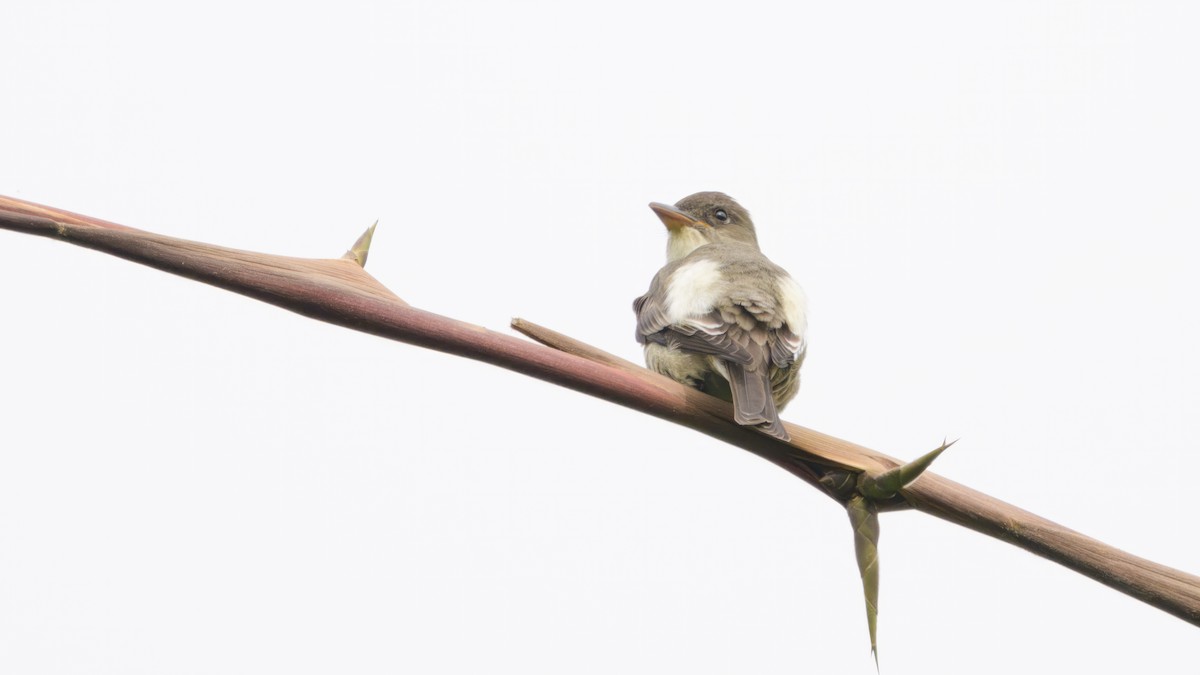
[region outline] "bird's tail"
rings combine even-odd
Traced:
[[[756,426],[770,435],[786,441],[790,438],[778,414],[772,392],[772,386],[766,365],[754,368],[741,364],[725,362],[731,389],[736,422],[741,425]]]

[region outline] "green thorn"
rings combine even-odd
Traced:
[[[341,257],[347,259],[355,261],[361,267],[365,267],[373,235],[379,221],[375,221],[356,241],[349,251]]]
[[[952,442],[945,442],[934,450],[912,461],[884,472],[875,476],[870,476],[864,473],[859,480],[859,492],[865,496],[877,500],[888,499],[894,496],[899,490],[915,481],[932,463],[943,452],[956,443],[957,439]]]
[[[853,528],[856,560],[862,582],[871,650],[878,672],[877,626],[879,587],[879,570],[878,547],[880,528],[877,508],[873,502],[865,497],[856,495],[847,502],[846,507]]]

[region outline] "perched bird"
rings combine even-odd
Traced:
[[[806,351],[806,296],[798,284],[782,269],[761,253],[750,214],[729,196],[718,192],[700,192],[680,200],[675,206],[651,202],[650,207],[668,229],[667,263],[655,276],[647,293],[633,301],[637,320],[636,340],[644,345],[647,367],[680,382],[733,402],[736,423],[757,426],[770,435],[787,440],[788,435],[777,413],[798,393],[799,370]]]

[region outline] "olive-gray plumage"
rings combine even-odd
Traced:
[[[682,199],[673,207],[656,203],[650,205],[669,230],[667,263],[655,276],[647,293],[633,302],[637,320],[637,341],[644,345],[647,366],[655,371],[733,402],[737,423],[758,426],[775,437],[789,438],[777,412],[796,395],[799,385],[799,369],[805,354],[806,300],[802,290],[788,274],[759,251],[755,229],[747,211],[729,196],[716,192],[701,192]]]

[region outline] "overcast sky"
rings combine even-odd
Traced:
[[[809,291],[811,334],[802,390],[784,418],[905,458],[961,436],[935,471],[1153,561],[1200,573],[1195,519],[1200,393],[1197,240],[1200,173],[1200,10],[1192,3],[1013,2],[803,3],[606,3],[575,10],[560,2],[202,3],[67,3],[9,2],[0,49],[0,193],[179,237],[294,256],[337,257],[378,218],[368,271],[415,306],[502,331],[518,315],[637,361],[631,305],[664,260],[665,230],[646,205],[709,189],[730,193],[754,214],[764,251]],[[0,673],[873,673],[848,520],[836,503],[765,461],[686,429],[502,370],[315,322],[255,301],[59,242],[0,231]],[[1029,553],[915,512],[883,516],[880,654],[883,673],[1182,672],[1200,647],[1197,628]]]

